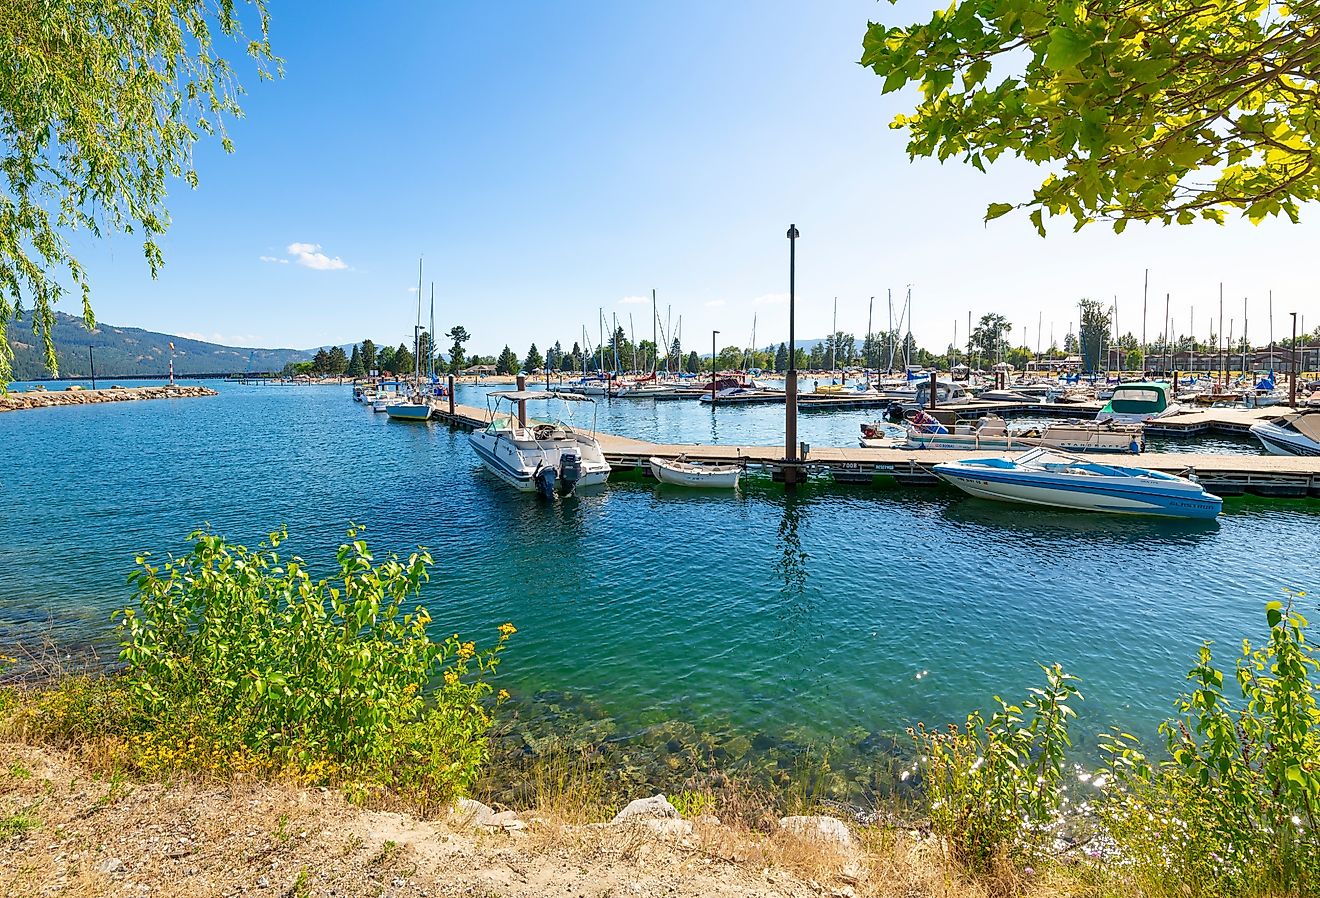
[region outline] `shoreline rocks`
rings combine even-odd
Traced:
[[[59,391],[40,389],[24,392],[12,392],[0,395],[0,412],[67,406],[156,399],[193,398],[218,395],[216,391],[206,387],[191,385],[178,385],[174,386],[155,386],[126,388],[117,386],[109,388],[93,390],[80,387]]]

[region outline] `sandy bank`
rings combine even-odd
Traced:
[[[480,807],[435,821],[349,805],[337,791],[255,783],[175,782],[171,784],[133,784],[93,773],[54,749],[0,743],[0,896],[210,895],[293,896],[613,896],[716,898],[723,896],[931,896],[971,895],[947,881],[930,844],[902,836],[874,838],[833,821],[848,841],[840,843],[836,833],[781,826],[760,833],[705,819],[645,816],[602,824],[570,825],[534,813],[498,814]]]

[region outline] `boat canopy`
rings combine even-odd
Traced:
[[[525,401],[559,399],[566,401],[579,402],[594,402],[593,398],[581,394],[552,391],[510,390],[512,391],[491,391],[488,396],[509,401]]]
[[[1303,412],[1284,419],[1294,430],[1311,439],[1320,442],[1320,413],[1310,412]]]
[[[1119,384],[1116,388],[1106,409],[1118,413],[1141,413],[1153,410],[1157,412],[1162,411],[1168,406],[1168,385],[1164,383],[1149,382]]]

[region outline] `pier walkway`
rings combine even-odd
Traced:
[[[875,448],[811,447],[805,459],[787,463],[782,445],[751,446],[660,444],[599,432],[595,434],[608,461],[615,470],[648,472],[647,460],[653,456],[715,462],[734,462],[769,472],[775,480],[782,480],[785,467],[796,467],[808,473],[826,474],[839,482],[927,485],[939,482],[931,467],[937,463],[965,459],[1015,455],[1011,453]],[[1136,459],[1141,467],[1176,474],[1193,473],[1207,490],[1220,496],[1255,495],[1296,498],[1320,497],[1320,457],[1145,452]],[[453,416],[443,404],[432,417],[448,425],[470,430],[486,426],[490,419],[488,410],[455,403]],[[1285,411],[1216,409],[1193,413],[1223,424],[1236,425],[1248,417],[1255,420]],[[1195,426],[1210,427],[1206,421],[1198,418]]]

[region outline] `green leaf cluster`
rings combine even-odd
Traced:
[[[1110,760],[1110,793],[1102,806],[1104,821],[1132,875],[1148,882],[1181,882],[1187,896],[1308,895],[1320,890],[1320,714],[1314,681],[1320,662],[1306,636],[1307,620],[1289,603],[1271,602],[1265,607],[1270,636],[1262,649],[1245,642],[1236,666],[1236,700],[1225,693],[1226,674],[1214,665],[1209,644],[1205,644],[1187,678],[1191,688],[1177,703],[1178,716],[1161,727],[1168,755],[1159,761],[1149,759],[1131,735],[1115,732],[1105,741]]]
[[[969,715],[963,727],[951,726],[945,731],[928,730],[922,725],[913,731],[933,827],[959,865],[979,875],[993,872],[1003,864],[1020,865],[1033,862],[1049,841],[1049,826],[1056,822],[1063,795],[1065,752],[1071,744],[1068,732],[1069,720],[1077,714],[1069,702],[1081,698],[1074,678],[1057,665],[1042,666],[1047,684],[1029,689],[1029,698],[1019,706],[994,697],[998,707],[987,722],[980,710]]]
[[[424,607],[404,608],[428,578],[429,554],[418,550],[404,562],[393,556],[377,561],[355,527],[336,554],[338,572],[332,579],[314,579],[298,556],[282,558],[276,550],[287,534],[271,533],[269,542],[252,551],[206,531],[191,534],[192,552],[157,566],[144,555],[130,579],[136,590],[135,604],[121,612],[120,631],[126,683],[138,709],[133,758],[143,768],[275,769],[316,781],[334,781],[365,789],[392,789],[424,803],[443,800],[468,788],[487,756],[490,686],[480,675],[492,673],[513,626],[502,625],[498,641],[486,652],[454,635],[434,641],[427,631],[433,620]]]
[[[1254,222],[1281,214],[1297,222],[1301,204],[1320,196],[1320,42],[1315,38],[1320,5],[1314,0],[1283,5],[1254,0],[956,0],[923,23],[895,27],[871,22],[864,38],[861,62],[882,78],[885,93],[912,85],[921,89],[912,112],[897,116],[891,126],[908,131],[910,157],[958,158],[980,169],[1008,154],[1042,166],[1049,172],[1028,201],[991,203],[986,221],[1023,207],[1043,237],[1046,217],[1063,216],[1077,228],[1105,219],[1120,233],[1130,221],[1188,224],[1199,219],[1222,223],[1234,209]]]
[[[67,234],[78,229],[97,237],[113,232],[138,234],[153,277],[164,262],[158,239],[168,229],[167,184],[173,177],[197,186],[192,150],[200,138],[216,137],[227,152],[232,150],[224,121],[241,116],[235,70],[215,47],[220,36],[238,43],[255,62],[259,78],[268,78],[280,65],[269,44],[266,0],[203,2],[199,0],[0,0],[0,387],[10,380],[12,355],[7,329],[28,300],[30,329],[44,342],[47,368],[58,370],[52,334],[55,304],[66,292],[64,277],[81,293],[85,323],[93,327],[89,277],[70,250]],[[240,14],[250,7],[259,37],[248,40]]]

